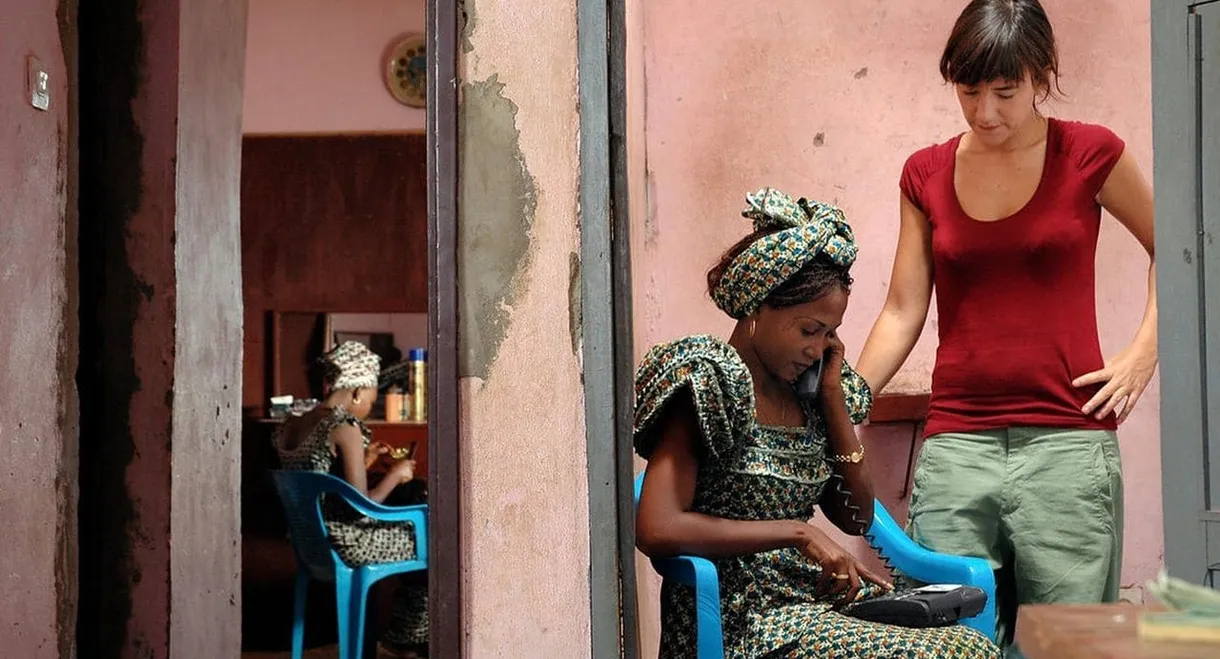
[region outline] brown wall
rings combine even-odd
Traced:
[[[242,219],[242,263],[245,315],[243,407],[261,409],[267,401],[266,368],[269,341],[267,317],[268,311],[365,312],[427,312],[425,137],[421,134],[285,137],[246,137],[243,144],[241,215]]]
[[[0,516],[4,525],[0,553],[0,656],[36,659],[71,656],[76,608],[76,536],[77,398],[73,379],[76,367],[75,202],[76,173],[73,99],[68,94],[76,37],[69,9],[55,0],[0,0],[0,133],[0,298],[0,452],[4,468],[0,476]],[[31,107],[26,90],[26,56],[36,55],[51,74],[51,107],[46,113]]]

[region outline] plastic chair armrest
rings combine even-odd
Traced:
[[[386,506],[375,502],[363,496],[351,496],[344,494],[342,498],[358,512],[376,521],[389,522],[412,522],[417,560],[427,561],[428,555],[428,548],[427,541],[428,537],[427,526],[428,508],[426,504],[406,506]]]
[[[984,588],[990,596],[994,590],[994,575],[988,563],[984,559],[947,555],[934,552],[920,545],[906,535],[878,501],[874,511],[874,521],[867,535],[875,548],[880,550],[896,569],[914,579],[927,583],[956,583]]]
[[[879,502],[875,503],[873,524],[866,536],[872,545],[895,569],[913,579],[925,583],[957,584],[976,587],[984,591],[987,597],[985,608],[979,615],[962,621],[966,625],[976,629],[994,640],[995,630],[996,590],[993,570],[987,561],[979,558],[947,555],[934,552],[920,545],[907,536]]]

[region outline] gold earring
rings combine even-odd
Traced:
[[[751,322],[749,332],[749,337],[752,338],[754,337],[756,329],[756,318],[751,318]]]

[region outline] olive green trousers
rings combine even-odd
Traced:
[[[1018,427],[990,431],[938,434],[925,440],[915,471],[907,531],[913,539],[937,552],[985,558],[996,569],[999,642],[1011,646],[1018,605],[1033,603],[1098,603],[1118,600],[1122,557],[1123,494],[1120,457],[1116,434],[1110,431]]]

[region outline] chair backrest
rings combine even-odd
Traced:
[[[326,473],[291,470],[274,470],[272,476],[279,496],[284,507],[294,549],[298,558],[308,569],[314,578],[326,581],[333,580],[337,558],[330,543],[321,508],[322,496],[328,494],[359,498],[361,493],[344,480]]]

